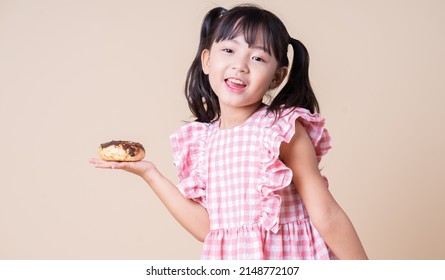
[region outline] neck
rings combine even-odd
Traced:
[[[257,105],[248,106],[240,108],[226,107],[221,107],[220,129],[230,129],[241,125],[248,120],[248,118],[258,110],[263,104],[255,104]]]

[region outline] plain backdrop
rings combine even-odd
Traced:
[[[100,143],[112,140],[131,140],[143,143],[150,159],[175,183],[177,179],[168,136],[191,118],[183,93],[186,72],[195,54],[202,18],[208,10],[217,6],[231,7],[242,2],[225,0],[167,1],[133,0],[0,0],[0,259],[198,259],[202,245],[177,224],[142,179],[122,171],[97,170],[87,162],[94,156]],[[445,37],[445,2],[440,0],[395,0],[331,1],[275,0],[271,1],[251,1],[273,12],[283,20],[291,35],[304,42],[311,55],[310,77],[333,140],[333,150],[322,160],[323,173],[329,178],[331,191],[352,220],[371,259],[445,259],[444,169]]]

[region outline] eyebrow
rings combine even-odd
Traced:
[[[249,45],[249,48],[258,49],[266,53],[269,53],[263,46],[259,45]],[[241,44],[238,40],[234,39],[229,39],[229,41],[231,41],[239,45]]]

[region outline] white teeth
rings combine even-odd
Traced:
[[[245,83],[240,80],[232,78],[229,78],[228,81],[232,83],[240,85],[245,85],[243,84]]]

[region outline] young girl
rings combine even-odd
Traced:
[[[318,104],[309,82],[308,71],[309,59],[307,51],[301,42],[290,37],[284,25],[274,14],[255,6],[242,5],[231,9],[215,8],[206,15],[202,26],[200,42],[197,54],[188,73],[186,83],[186,97],[196,121],[183,126],[171,138],[175,158],[174,163],[178,169],[180,181],[176,186],[163,176],[150,161],[131,163],[106,162],[95,159],[90,161],[97,167],[127,170],[142,177],[159,197],[175,218],[196,238],[204,242],[202,259],[367,259],[365,252],[351,222],[329,192],[326,178],[320,174],[318,164],[322,157],[331,147],[329,134],[324,127],[324,119],[318,115]],[[263,103],[264,97],[272,90],[278,87],[287,76],[288,80],[269,106]],[[289,45],[294,49],[293,64],[289,66],[287,51]]]

